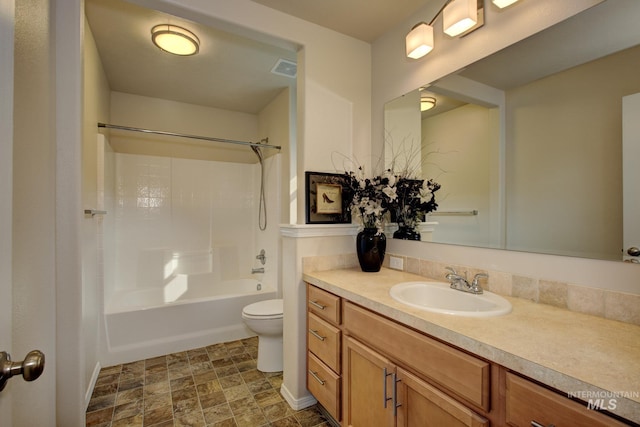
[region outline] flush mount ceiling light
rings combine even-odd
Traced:
[[[167,24],[161,24],[153,27],[151,31],[153,43],[162,50],[176,55],[185,56],[195,55],[199,50],[199,40],[197,36],[188,30],[178,26]]]
[[[492,1],[496,6],[500,8],[504,8],[511,5],[512,4],[516,3],[518,0],[492,0]]]
[[[424,96],[426,97],[421,97],[420,102],[420,110],[422,111],[426,111],[432,109],[436,106],[436,100],[434,97],[430,97]]]
[[[453,0],[447,3],[443,11],[443,31],[448,35],[452,37],[457,37],[467,32],[474,27],[479,24],[479,6],[482,0]]]
[[[434,43],[433,27],[424,22],[420,22],[412,28],[412,30],[406,35],[406,54],[408,58],[417,59],[423,57],[433,49]]]

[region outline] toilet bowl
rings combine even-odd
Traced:
[[[257,369],[262,372],[278,372],[283,370],[283,299],[273,299],[261,301],[248,305],[243,308],[242,315],[243,320],[247,326],[258,335],[258,352]]]

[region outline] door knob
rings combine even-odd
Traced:
[[[0,352],[0,390],[1,392],[4,388],[8,379],[16,375],[22,375],[25,381],[34,381],[41,375],[44,369],[45,361],[45,356],[40,350],[33,350],[26,355],[25,359],[21,362],[11,362],[10,355],[6,352]]]
[[[636,257],[640,256],[640,248],[636,247],[630,247],[629,249],[628,247],[627,253],[628,255]]]

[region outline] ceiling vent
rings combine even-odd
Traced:
[[[271,71],[274,75],[275,74],[291,78],[296,78],[297,72],[297,64],[294,62],[286,59],[280,58],[276,63]]]

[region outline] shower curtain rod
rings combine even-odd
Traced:
[[[113,129],[161,135],[179,137],[184,138],[227,143],[239,145],[244,145],[253,147],[281,149],[281,146],[269,145],[265,143],[258,143],[218,138],[176,133],[163,131],[153,130],[131,127],[108,124],[102,123],[98,123],[98,128],[102,128]],[[268,138],[266,140],[268,143]]]

